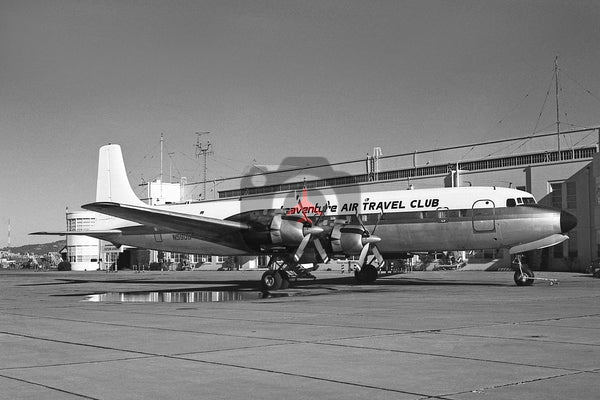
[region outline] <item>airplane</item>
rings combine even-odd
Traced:
[[[277,193],[176,204],[152,206],[141,201],[134,192],[128,180],[121,148],[117,143],[100,147],[99,156],[96,201],[81,207],[102,214],[92,231],[76,232],[113,243],[117,247],[125,246],[175,252],[227,256],[271,255],[267,271],[260,277],[263,290],[270,291],[289,287],[290,275],[304,273],[303,263],[327,262],[333,258],[359,257],[355,264],[355,278],[360,283],[371,283],[377,279],[378,269],[386,259],[399,258],[409,253],[442,250],[506,249],[519,261],[514,276],[515,283],[520,286],[530,286],[535,279],[532,271],[519,260],[521,253],[558,244],[568,239],[567,233],[577,225],[576,217],[565,211],[537,204],[533,195],[524,191],[503,187],[463,187],[368,191],[356,186],[335,187],[317,190],[304,188],[301,197],[296,198],[288,193]],[[33,234],[75,234],[71,232],[37,232]]]

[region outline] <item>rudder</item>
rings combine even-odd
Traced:
[[[110,144],[101,147],[99,151],[98,174],[97,179],[96,202],[113,202],[132,205],[145,205],[137,196],[132,189],[129,181],[127,175],[120,145],[116,144]]]

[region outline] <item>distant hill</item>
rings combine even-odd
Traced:
[[[58,252],[63,249],[66,244],[66,240],[59,240],[51,243],[35,244],[25,245],[17,247],[11,247],[10,250],[13,253],[19,253],[23,254],[26,253],[41,254],[45,254],[51,252]],[[0,250],[7,251],[8,249],[7,247],[0,249]]]

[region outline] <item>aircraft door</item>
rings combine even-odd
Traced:
[[[479,200],[474,203],[472,207],[472,220],[473,228],[474,232],[493,232],[496,230],[495,225],[495,205],[493,201],[485,199],[483,200]]]

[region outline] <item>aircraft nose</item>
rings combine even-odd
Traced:
[[[565,211],[561,211],[560,218],[561,233],[566,233],[572,229],[577,225],[577,218],[573,215]]]

